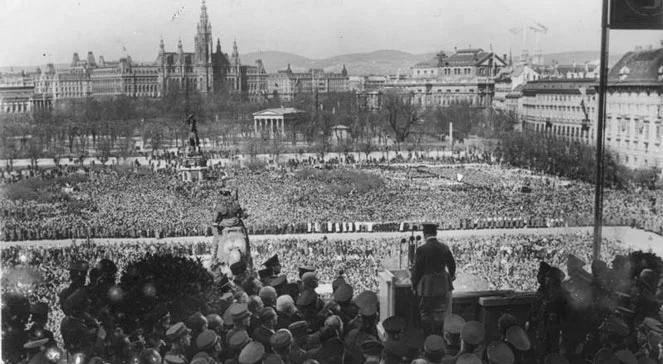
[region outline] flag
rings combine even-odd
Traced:
[[[611,29],[640,29],[663,30],[663,0],[610,0],[610,14],[608,27]]]

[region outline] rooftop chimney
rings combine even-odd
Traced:
[[[92,51],[89,51],[87,56],[87,60],[88,66],[96,66],[96,62]]]

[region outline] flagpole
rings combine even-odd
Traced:
[[[608,23],[609,0],[602,0],[601,38],[600,70],[599,77],[598,114],[596,132],[596,169],[595,186],[594,221],[593,252],[593,260],[599,260],[602,240],[602,234],[603,196],[604,164],[604,135],[605,121],[606,99],[608,69],[607,65],[609,48],[608,39],[609,34]]]

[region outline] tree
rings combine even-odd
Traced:
[[[391,132],[392,132],[398,148],[400,149],[400,144],[406,140],[410,134],[413,127],[419,118],[417,108],[412,102],[410,94],[406,94],[397,90],[393,91],[385,92],[383,97],[383,115]]]
[[[111,158],[112,144],[109,137],[105,137],[103,138],[102,138],[98,145],[99,155],[99,160],[100,160],[102,164],[106,164],[106,162]]]
[[[275,134],[271,140],[270,152],[273,158],[278,163],[278,159],[283,149],[281,144],[281,140],[279,135]]]
[[[42,156],[43,146],[38,137],[33,135],[28,141],[27,146],[27,154],[30,160],[30,163],[33,168],[38,168],[38,159]]]

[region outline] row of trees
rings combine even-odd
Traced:
[[[196,92],[183,93],[175,91],[162,98],[154,99],[119,96],[110,98],[91,98],[59,102],[55,110],[39,112],[29,115],[4,115],[1,121],[2,147],[0,151],[3,158],[35,158],[43,157],[78,156],[93,148],[103,159],[115,154],[133,154],[134,138],[139,137],[155,151],[173,143],[183,145],[188,131],[183,121],[189,113],[195,113],[200,135],[220,143],[220,147],[237,148],[253,136],[252,113],[268,107],[291,106],[306,111],[306,115],[295,122],[287,139],[294,143],[299,136],[313,148],[323,153],[331,149],[330,140],[332,128],[337,125],[349,126],[351,138],[343,147],[349,150],[369,151],[390,139],[399,150],[403,145],[413,146],[426,142],[440,142],[448,135],[449,124],[453,123],[455,139],[461,140],[471,133],[489,133],[510,130],[515,120],[510,115],[476,109],[464,104],[441,108],[422,110],[397,91],[385,93],[382,111],[372,112],[361,108],[354,93],[297,94],[292,102],[282,103],[277,97],[257,103],[248,102],[233,94],[202,95]]]
[[[507,163],[514,166],[543,172],[550,174],[593,183],[596,181],[596,146],[581,142],[568,140],[544,134],[518,133],[504,133],[499,136],[499,144],[497,152]],[[632,184],[649,188],[655,188],[659,171],[652,169],[633,170],[620,165],[609,151],[605,152],[604,159],[604,172],[603,185],[615,188],[622,188]]]

